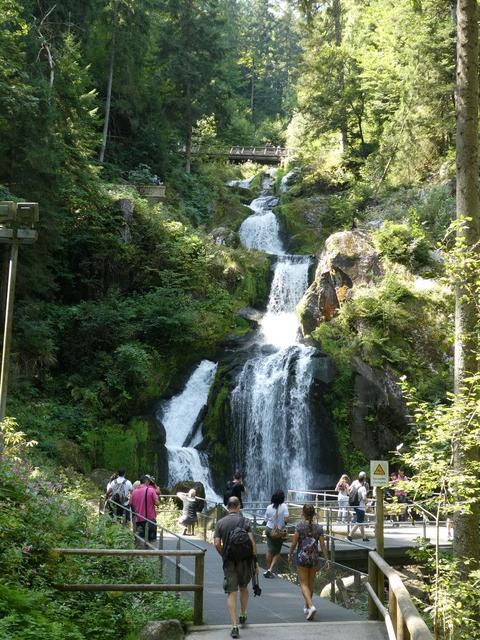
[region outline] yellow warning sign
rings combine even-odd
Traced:
[[[389,479],[389,468],[388,461],[382,460],[370,460],[370,478],[372,486],[377,486],[379,487],[388,485]]]

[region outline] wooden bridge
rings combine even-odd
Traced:
[[[282,164],[292,154],[290,149],[277,146],[242,146],[220,147],[196,145],[192,145],[191,152],[191,156],[205,156],[211,158],[219,157],[226,158],[231,162],[238,163],[249,161],[256,162],[262,164]],[[181,149],[182,154],[186,152],[185,145]]]

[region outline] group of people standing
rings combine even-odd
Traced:
[[[111,477],[106,489],[106,496],[110,514],[128,525],[133,517],[133,527],[136,537],[151,542],[157,538],[157,530],[156,509],[160,502],[159,497],[161,493],[160,489],[156,483],[155,478],[147,474],[143,475],[140,479],[132,484],[125,476],[125,469],[120,469]],[[178,522],[184,527],[182,535],[194,535],[194,528],[197,521],[197,508],[198,500],[195,489],[191,488],[188,492],[177,492],[176,496],[182,503],[182,512]]]
[[[366,511],[369,505],[373,506],[374,498],[368,499],[369,488],[366,478],[366,473],[362,471],[358,474],[358,478],[352,482],[347,474],[342,474],[336,486],[338,505],[338,521],[344,523],[348,522],[349,516],[349,509],[353,506],[354,516],[353,522],[354,524],[349,536],[346,537],[352,542],[353,536],[360,529],[363,541],[370,541],[365,535],[364,521]],[[399,471],[390,473],[390,485],[385,494],[386,501],[397,502],[398,505],[406,505],[401,508],[398,514],[398,522],[406,520],[407,503],[408,501],[405,486],[409,479],[406,475],[404,469],[399,469]]]

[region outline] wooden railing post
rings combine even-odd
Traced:
[[[369,554],[368,559],[368,581],[372,588],[376,591],[377,581],[378,568],[373,560]],[[368,620],[379,620],[379,613],[376,605],[373,599],[369,593],[368,600]]]
[[[397,600],[393,589],[389,586],[389,611],[392,622],[393,629],[397,629]]]
[[[375,534],[376,538],[376,551],[383,559],[384,555],[384,492],[382,487],[376,487],[376,510],[375,514],[376,518]],[[377,581],[376,585],[371,584],[374,588],[380,601],[384,603],[384,576],[382,570],[377,570]]]
[[[201,589],[194,592],[194,603],[193,618],[194,624],[199,625],[203,624],[203,610],[204,588],[204,553],[200,553],[195,556],[195,584],[201,587]]]

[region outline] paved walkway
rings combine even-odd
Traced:
[[[344,622],[325,622],[320,624],[304,623],[286,623],[279,625],[249,625],[244,629],[240,629],[240,637],[245,640],[291,640],[295,638],[303,640],[388,640],[384,622]],[[207,627],[193,627],[187,636],[188,640],[225,640],[229,638],[230,626],[209,626]]]
[[[250,598],[248,612],[249,622],[261,624],[288,623],[305,623],[305,617],[303,612],[304,602],[298,586],[286,580],[280,578],[272,579],[264,579],[260,572],[260,585],[262,589],[262,595],[254,598],[250,587]],[[204,622],[209,625],[228,624],[228,616],[226,606],[226,597],[223,591],[223,574],[221,558],[212,545],[196,538],[190,538],[194,543],[206,549],[205,565]],[[360,616],[354,612],[335,604],[324,598],[315,597],[314,602],[317,609],[316,622],[350,621],[361,620]],[[182,558],[182,564],[193,571],[193,558]],[[175,548],[174,540],[165,536],[164,541],[165,548]],[[182,581],[193,582],[193,578],[187,581],[182,574]],[[171,565],[166,563],[166,569],[171,570]]]

